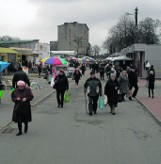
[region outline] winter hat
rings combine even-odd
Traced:
[[[94,75],[95,73],[96,72],[92,71],[91,70],[90,75]]]
[[[26,85],[26,83],[25,82],[20,80],[20,81],[17,82],[17,86],[21,87],[25,87]]]
[[[111,73],[110,77],[111,76],[112,77],[116,77],[116,74],[115,73]]]

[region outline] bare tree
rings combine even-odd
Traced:
[[[79,49],[83,46],[83,37],[74,37],[76,38],[72,41],[76,44],[75,45],[74,47],[76,48],[77,55],[79,53]]]
[[[103,46],[103,48],[107,50],[111,54],[115,52],[117,52],[124,48],[129,46],[135,43],[139,43],[152,44],[159,43],[159,35],[157,35],[158,28],[160,27],[160,21],[158,20],[154,20],[150,18],[147,18],[139,23],[138,28],[136,28],[134,20],[125,15],[121,17],[118,23],[109,30],[109,34],[108,38],[104,41]]]
[[[101,50],[101,49],[98,45],[94,45],[92,48],[93,56],[96,56],[94,57],[98,56]]]
[[[140,22],[139,25],[138,34],[140,44],[141,43],[151,44],[155,44],[159,43],[159,34],[157,34],[158,28],[160,28],[160,24],[161,24],[159,20],[154,20],[151,18],[146,18],[146,19]]]

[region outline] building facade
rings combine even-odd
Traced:
[[[58,28],[58,51],[74,51],[78,54],[81,54],[86,55],[88,50],[89,50],[89,29],[87,25],[86,24],[82,24],[75,22],[71,23],[64,23],[63,25],[59,25]]]

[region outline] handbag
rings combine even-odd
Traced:
[[[127,97],[131,97],[132,95],[132,91],[133,90],[129,89],[128,88]]]
[[[104,106],[106,106],[108,102],[108,99],[106,95],[104,95]]]
[[[67,103],[70,101],[70,94],[67,90],[64,95],[64,102]]]
[[[99,109],[102,110],[104,106],[104,102],[102,97],[99,97],[99,103],[98,101],[99,107]]]

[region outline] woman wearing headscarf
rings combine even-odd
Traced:
[[[56,88],[56,95],[57,97],[58,109],[59,107],[63,108],[64,101],[64,97],[65,91],[69,89],[69,86],[68,79],[65,74],[63,70],[60,70],[59,73],[55,79],[55,83],[53,87],[55,90]]]
[[[126,101],[125,100],[124,98],[128,91],[129,86],[129,82],[128,75],[126,70],[123,70],[120,74],[120,76],[118,80],[119,80],[120,88],[120,92],[122,96],[122,101]]]
[[[104,92],[105,94],[108,98],[108,103],[111,109],[110,114],[111,112],[114,116],[115,114],[115,107],[116,107],[118,102],[117,100],[117,96],[118,92],[117,94],[119,88],[119,84],[117,79],[116,78],[116,74],[112,73],[111,73],[110,77],[105,86]]]
[[[75,80],[75,84],[77,84],[78,86],[79,82],[79,81],[82,76],[82,75],[78,68],[76,68],[74,72],[73,76]]]
[[[12,92],[11,97],[12,101],[15,103],[12,117],[12,121],[16,122],[18,125],[19,133],[18,131],[17,136],[22,135],[22,123],[24,123],[24,133],[27,133],[28,129],[28,122],[32,122],[31,109],[30,101],[32,101],[34,97],[32,92],[30,88],[28,87],[26,87],[26,83],[23,81],[18,81],[17,84],[17,88]]]

